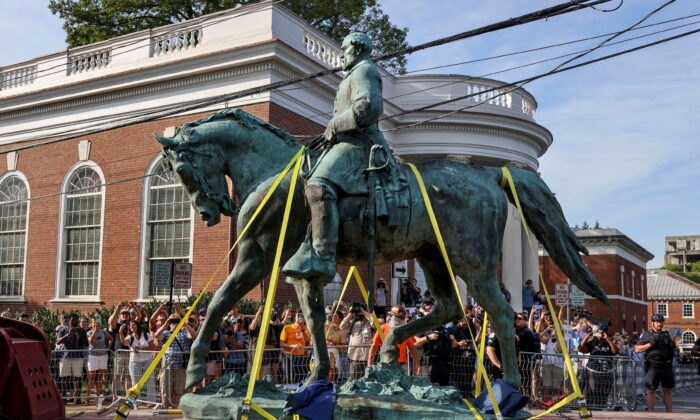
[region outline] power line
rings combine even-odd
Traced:
[[[140,118],[135,118],[131,121],[117,123],[93,130],[85,131],[78,134],[57,138],[1,151],[0,154],[23,150],[94,134],[135,124],[151,121],[184,112],[258,94],[314,79],[338,72],[342,69],[337,67],[281,81],[258,87],[246,89],[232,94],[219,95],[202,100],[192,101],[187,105],[182,105],[161,111],[147,112]],[[573,0],[548,8],[464,32],[378,56],[371,59],[376,62],[387,60],[392,58],[463,39],[560,15],[610,1],[612,0]],[[22,140],[23,143],[38,140],[46,137],[38,137],[33,139]]]
[[[511,92],[523,85],[542,78],[574,69],[637,51],[685,37],[700,32],[700,28],[695,30],[690,31],[618,52],[569,66],[565,67],[563,65],[572,61],[573,59],[564,62],[547,72],[501,86],[485,90],[474,94],[466,95],[456,98],[431,104],[424,107],[414,109],[390,116],[392,117],[422,111],[441,105],[461,100],[506,88],[513,88],[507,92],[501,92],[493,97],[490,97],[486,100],[490,100],[496,97]],[[452,115],[465,109],[475,107],[484,103],[486,101],[482,101],[429,119],[384,131],[395,131],[423,124]],[[165,173],[168,172],[161,172],[150,174],[128,178],[107,183],[101,184],[98,186],[117,184],[127,182]],[[19,200],[2,203],[0,205],[11,204],[17,202],[28,201],[67,194],[67,191],[34,197],[26,200]],[[577,58],[594,51],[598,48],[602,47],[606,41],[590,49],[576,57]],[[626,32],[628,30],[622,30],[609,40]],[[671,0],[660,7],[662,8],[676,0]],[[660,9],[659,8],[640,21],[642,21]]]
[[[486,89],[477,93],[466,95],[435,103],[426,106],[405,111],[385,118],[393,118],[402,115],[424,111],[439,106],[476,96],[481,95],[511,87],[517,88],[525,84],[551,75],[560,73],[623,55],[664,43],[700,32],[700,28],[692,31],[687,32],[629,49],[566,67],[559,66],[551,71],[497,87]],[[394,128],[386,131],[394,131],[419,125],[449,116],[465,109],[477,106],[485,102],[471,105],[439,116],[415,123]],[[509,92],[499,93],[495,96],[499,96]],[[494,99],[491,96],[488,100]]]

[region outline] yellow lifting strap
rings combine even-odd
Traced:
[[[487,323],[487,314],[488,313],[484,312],[484,316],[483,323],[481,330],[481,335],[480,344],[478,348],[479,353],[478,357],[482,360],[484,360],[485,347],[486,337],[487,336],[486,332],[487,328],[486,329]],[[479,395],[481,392],[481,386],[482,376],[481,372],[478,372],[477,375],[475,387],[475,395]]]
[[[300,161],[304,148],[303,146],[286,166],[272,185],[244,228],[243,228],[238,237],[227,253],[218,265],[199,295],[190,308],[182,318],[180,322],[169,338],[163,345],[162,349],[156,355],[152,362],[141,378],[138,383],[127,391],[127,399],[115,413],[113,420],[118,420],[127,418],[131,409],[133,409],[136,398],[150,376],[154,371],[167,350],[170,346],[192,312],[206,292],[209,287],[223,265],[257,217],[283,179],[294,164]]]
[[[413,163],[408,163],[414,174],[418,183],[435,235],[455,290],[461,308],[464,310],[464,308],[459,292],[456,280],[446,249],[429,197],[420,173]],[[481,372],[496,416],[499,420],[503,418],[494,393],[483,366],[483,354],[477,359],[478,363],[478,372]],[[469,330],[471,337],[472,344],[476,349],[476,343],[470,328]]]
[[[341,302],[351,278],[354,277],[362,294],[366,304],[369,305],[368,299],[368,295],[367,291],[357,270],[356,266],[351,266],[351,267],[346,277],[346,279],[338,301]],[[372,309],[372,313],[373,323],[383,343],[385,337],[382,329],[380,325],[377,317],[373,308]],[[331,317],[331,321],[338,309],[337,307],[333,308],[333,312]],[[330,332],[331,326],[330,324],[325,335],[327,339]]]
[[[574,392],[544,412],[531,418],[536,418],[549,413],[569,403],[575,399],[583,396],[574,370],[569,352],[568,345],[565,340],[559,322],[558,317],[554,316],[555,312],[553,305],[541,272],[538,267],[539,276],[542,287],[547,300],[548,308],[552,316],[557,338],[562,345],[562,350],[567,370]],[[532,242],[531,237],[517,193],[512,175],[507,167],[502,167],[502,177],[500,185],[503,190],[508,186],[512,195],[530,246],[533,252],[537,252]],[[591,415],[585,404],[581,404],[579,407],[582,418],[591,417]]]
[[[269,323],[271,315],[279,278],[281,257],[294,195],[298,173],[302,159],[300,159],[301,151],[295,159],[295,164],[291,179],[290,186],[286,203],[275,255],[267,295],[265,302],[268,302],[263,312],[263,318],[260,325],[260,329],[246,395],[243,401],[242,419],[247,420],[249,415],[250,408],[267,418],[275,418],[266,411],[252,402],[256,381],[258,378],[262,363],[264,349],[269,329]]]

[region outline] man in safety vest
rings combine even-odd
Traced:
[[[672,412],[672,390],[675,385],[675,381],[672,364],[674,353],[676,348],[676,344],[671,338],[668,332],[663,329],[665,319],[663,315],[657,313],[652,316],[652,329],[643,333],[635,347],[635,351],[639,353],[646,352],[644,365],[645,371],[645,385],[647,389],[647,410],[653,413],[655,402],[655,394],[659,384],[661,383],[663,390],[663,400],[666,412]]]

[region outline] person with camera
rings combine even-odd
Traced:
[[[65,326],[58,330],[56,343],[64,347],[59,365],[59,374],[62,379],[63,390],[68,398],[74,398],[76,404],[80,402],[81,382],[83,371],[83,362],[84,356],[82,351],[88,344],[86,332],[79,325],[79,318],[77,314],[70,314],[68,326]]]
[[[635,351],[640,353],[645,352],[645,359],[644,363],[647,406],[647,411],[652,412],[654,411],[657,387],[661,384],[663,391],[663,401],[666,412],[672,413],[672,391],[675,386],[675,380],[672,363],[674,354],[677,347],[675,342],[667,331],[663,329],[665,319],[663,315],[656,313],[651,317],[652,325],[652,329],[643,333],[635,346]]]
[[[399,357],[397,361],[402,365],[405,372],[408,372],[408,352],[410,352],[413,364],[413,374],[418,376],[422,375],[422,368],[419,355],[415,347],[416,337],[410,337],[402,343],[398,344],[399,352]],[[404,307],[400,305],[394,305],[388,315],[390,322],[381,325],[382,330],[385,338],[391,329],[405,324],[408,318],[407,313]],[[380,335],[376,333],[373,340],[372,345],[369,350],[367,361],[367,366],[372,366],[375,362],[375,358],[377,354],[378,350],[382,343],[382,339]]]
[[[189,323],[185,323],[180,331],[178,332],[173,341],[166,351],[163,358],[164,366],[162,391],[164,408],[178,405],[180,396],[184,393],[186,370],[192,341],[197,337],[197,332]],[[155,338],[161,342],[165,342],[173,335],[176,328],[180,322],[180,316],[176,313],[170,315],[166,323],[161,326],[156,332]]]
[[[132,383],[136,384],[144,374],[150,364],[152,357],[151,351],[155,349],[155,344],[152,337],[146,332],[142,330],[141,325],[135,319],[129,323],[128,330],[122,327],[119,331],[119,339],[123,347],[130,349],[129,356],[129,370]],[[149,401],[156,401],[155,390],[155,385],[153,375],[150,375],[147,380],[143,398]]]
[[[613,386],[612,374],[613,364],[612,356],[617,355],[619,350],[608,334],[608,325],[605,323],[600,323],[596,330],[589,333],[583,338],[578,350],[583,353],[587,353],[591,356],[586,366],[589,373],[589,392],[586,399],[593,407],[601,409],[606,407],[608,399]]]
[[[107,385],[108,365],[108,350],[112,344],[113,338],[106,330],[102,329],[99,317],[93,317],[92,320],[91,330],[87,332],[87,337],[89,346],[88,355],[88,381],[85,394],[89,396],[94,386],[98,397],[102,396],[102,387]]]
[[[371,321],[371,315],[366,309],[366,305],[358,303],[353,303],[352,308],[343,319],[338,327],[342,330],[349,331],[350,336],[347,355],[350,362],[350,379],[357,379],[363,376],[367,363],[369,351],[374,333]]]
[[[271,374],[276,384],[279,383],[279,377],[280,345],[279,338],[283,327],[277,309],[273,308],[270,317],[266,343],[265,342],[260,378]],[[250,347],[256,349],[265,306],[261,305],[255,315],[249,326],[249,332],[252,339]]]
[[[128,302],[124,302],[115,306],[113,312],[108,321],[109,325],[109,331],[113,338],[113,346],[114,354],[112,380],[112,388],[113,398],[117,400],[117,393],[119,385],[123,384],[125,392],[130,386],[129,375],[129,358],[128,347],[124,347],[119,338],[120,330],[128,331],[128,326],[132,319],[140,323],[142,319],[142,314],[137,305]]]
[[[387,310],[387,303],[389,300],[389,294],[386,283],[383,278],[379,278],[377,282],[377,286],[375,290],[375,308],[374,308],[376,316],[380,319],[386,318]]]
[[[304,380],[309,372],[309,363],[310,359],[305,348],[311,345],[311,335],[306,324],[304,316],[302,312],[296,312],[295,323],[285,326],[280,335],[280,345],[286,355],[287,362],[285,367],[288,379],[290,383],[294,384]]]
[[[528,317],[522,313],[516,313],[514,317],[515,338],[516,352],[519,356],[519,372],[521,376],[521,382],[522,394],[528,396],[533,395],[533,385],[536,381],[536,376],[537,370],[535,365],[541,360],[540,354],[541,350],[540,345],[539,336],[528,328]]]
[[[477,329],[473,322],[474,318],[474,307],[469,303],[464,309],[466,316],[458,321],[455,325],[447,330],[450,335],[452,348],[451,352],[452,368],[450,375],[449,384],[459,389],[463,398],[473,398],[472,394],[473,378],[475,370],[475,361],[476,353],[473,348],[472,343],[472,339],[476,340],[478,335]]]
[[[339,375],[342,370],[340,352],[346,344],[346,339],[349,329],[345,329],[341,328],[341,323],[343,318],[340,312],[335,311],[327,316],[327,321],[325,325],[325,329],[327,333],[326,339],[331,367],[328,378],[329,381],[333,382],[337,375]]]
[[[422,358],[421,365],[424,367],[430,367],[429,372],[429,380],[442,386],[446,386],[449,384],[450,374],[452,367],[451,351],[452,347],[452,340],[448,331],[443,325],[426,333],[420,334],[416,340],[414,346],[422,348]]]
[[[245,352],[248,348],[247,343],[243,335],[236,330],[235,324],[233,324],[227,320],[223,320],[223,334],[225,346],[224,372],[233,372],[242,376],[247,372],[246,356]],[[261,370],[260,378],[267,374]],[[268,332],[268,339],[272,333],[273,332]]]
[[[562,356],[562,349],[561,344],[558,340],[553,324],[548,327],[539,335],[540,341],[544,346],[542,362],[542,377],[541,400],[546,402],[552,400],[562,391],[564,384],[564,360]]]

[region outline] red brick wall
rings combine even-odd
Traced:
[[[668,311],[668,315],[665,320],[664,329],[675,328],[681,328],[683,332],[690,330],[695,333],[696,338],[700,337],[700,317],[698,311],[700,311],[700,301],[649,301],[647,307],[647,319],[651,319],[652,315],[657,312],[657,303],[667,303]],[[682,303],[691,304],[694,306],[694,318],[682,318]]]
[[[583,256],[583,260],[591,272],[595,275],[604,291],[609,295],[615,295],[642,301],[646,301],[646,281],[642,281],[641,275],[646,275],[645,269],[617,255],[592,255]],[[585,299],[585,308],[591,312],[593,320],[608,320],[612,321],[611,330],[616,331],[624,329],[629,333],[640,332],[647,328],[647,305],[616,298],[610,298],[612,309],[597,300]],[[554,294],[555,284],[567,282],[567,278],[548,256],[540,258],[540,268],[550,295]],[[624,266],[624,290],[621,289],[621,266]],[[632,293],[632,285],[634,285],[634,293]],[[633,270],[635,274],[633,279],[632,274]]]

